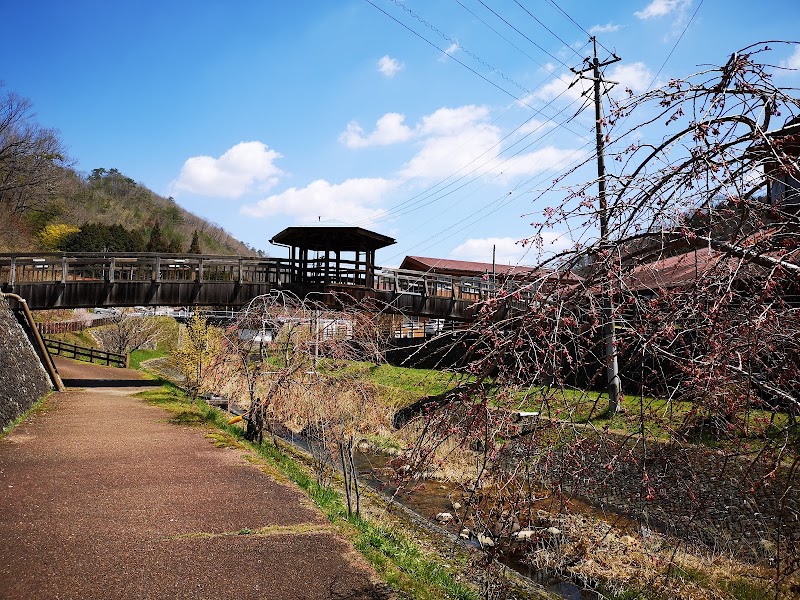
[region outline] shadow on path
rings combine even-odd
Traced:
[[[128,387],[158,387],[164,383],[159,380],[127,379],[101,380],[97,379],[75,378],[62,378],[62,381],[67,388],[105,388]]]

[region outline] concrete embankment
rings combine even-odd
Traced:
[[[10,309],[5,299],[0,298],[0,430],[29,408],[40,398],[50,390],[50,382],[47,374],[43,367],[26,334]]]

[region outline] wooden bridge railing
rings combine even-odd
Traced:
[[[127,368],[129,364],[129,355],[113,353],[80,346],[53,339],[45,338],[44,341],[45,345],[52,354],[61,355],[70,358],[122,368]]]
[[[534,299],[538,285],[509,279],[495,282],[489,278],[480,277],[452,276],[433,273],[383,268],[375,274],[376,289],[401,294],[409,294],[432,297],[447,298],[475,303],[495,297],[500,293],[515,293],[512,303],[521,307],[528,306]]]
[[[312,259],[304,264],[289,259],[204,255],[188,255],[141,253],[76,253],[72,254],[32,253],[28,254],[0,254],[0,287],[13,290],[16,285],[59,283],[66,285],[73,283],[153,283],[236,284],[240,285],[255,284],[279,287],[286,285],[319,285],[336,284],[363,287],[368,280],[363,264],[343,260],[334,266]],[[538,284],[507,279],[494,281],[489,277],[461,277],[397,269],[377,268],[373,272],[371,288],[379,291],[448,299],[472,303],[492,298],[502,291],[514,293],[512,303],[522,308],[532,303]]]

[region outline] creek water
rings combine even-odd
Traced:
[[[388,480],[389,464],[393,457],[377,452],[359,450],[355,452],[354,459],[359,478],[362,483],[408,509],[437,529],[444,529],[459,543],[479,549],[481,544],[474,538],[462,539],[458,537],[462,526],[454,521],[446,526],[436,522],[436,515],[443,512],[453,512],[453,503],[461,499],[462,491],[460,486],[447,481],[425,480],[411,492],[399,491]],[[503,564],[525,577],[542,586],[550,593],[565,600],[587,600],[597,598],[596,594],[583,590],[571,582],[559,576],[540,572],[532,568],[518,556],[509,553],[501,555],[499,559]],[[303,435],[290,432],[285,432],[279,437],[305,451],[310,452],[308,441]],[[538,508],[544,509],[553,507],[543,503]]]

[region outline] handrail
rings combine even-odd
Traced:
[[[18,284],[63,284],[78,283],[160,285],[167,283],[190,283],[202,286],[229,283],[240,285],[342,285],[371,288],[381,292],[474,302],[490,299],[503,292],[514,292],[512,303],[522,306],[532,301],[538,287],[535,282],[506,279],[495,280],[489,276],[458,276],[391,268],[368,268],[365,264],[347,259],[333,263],[321,258],[313,258],[304,262],[298,259],[149,253],[26,253],[0,254],[0,283],[13,291]]]
[[[68,358],[73,358],[77,360],[82,360],[78,357],[88,357],[90,362],[94,363],[96,358],[101,361],[105,361],[106,366],[113,366],[121,368],[127,368],[129,364],[129,355],[103,351],[96,349],[77,345],[53,339],[44,338],[45,345],[50,349],[54,350],[57,355],[63,354]],[[71,357],[66,355],[71,353]]]

